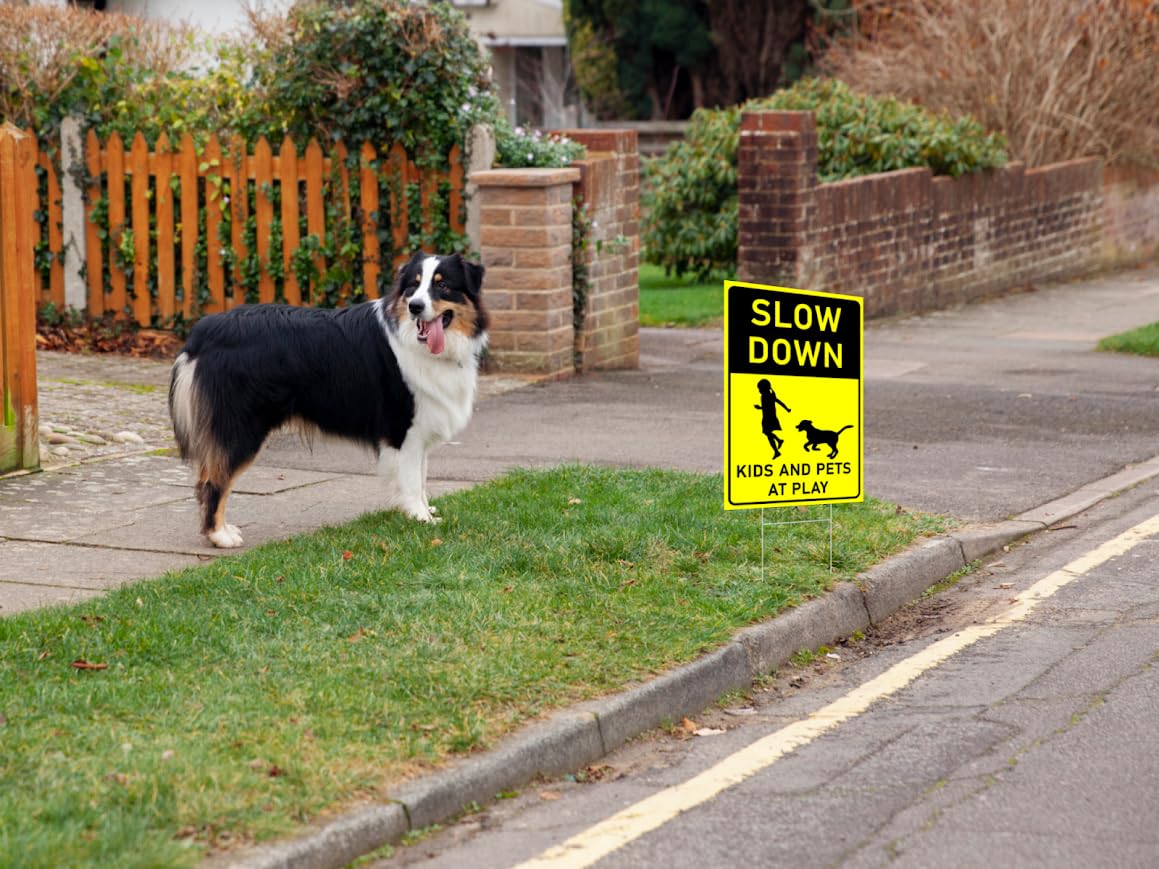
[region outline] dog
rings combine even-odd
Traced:
[[[852,425],[847,425],[836,431],[817,429],[810,420],[802,420],[796,425],[797,430],[805,433],[806,437],[805,450],[817,451],[822,445],[830,447],[829,459],[835,459],[838,454],[837,445],[839,435],[846,430],[852,428]]]
[[[421,522],[438,521],[426,491],[427,453],[434,445],[451,439],[467,425],[473,409],[480,359],[487,344],[488,317],[481,300],[484,268],[455,254],[444,256],[417,253],[401,267],[388,297],[334,310],[258,304],[204,317],[196,323],[173,366],[169,392],[170,414],[181,457],[194,468],[202,531],[216,548],[236,548],[244,543],[237,526],[225,523],[225,505],[237,477],[252,463],[271,432],[288,425],[309,434],[319,431],[366,445],[377,455],[378,471],[387,483],[390,506]]]

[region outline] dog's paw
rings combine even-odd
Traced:
[[[417,521],[429,523],[437,523],[441,520],[428,505],[417,500],[407,503],[399,504],[398,509],[407,516]]]
[[[224,525],[222,528],[209,532],[207,536],[210,542],[217,548],[237,548],[243,545],[244,542],[240,531],[236,526],[230,525]]]

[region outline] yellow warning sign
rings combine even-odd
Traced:
[[[725,282],[724,325],[725,355],[724,508],[731,509],[863,501],[863,300],[858,297],[729,281]]]

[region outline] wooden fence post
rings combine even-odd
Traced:
[[[34,243],[36,228],[33,215],[38,202],[36,174],[37,150],[35,138],[6,123],[0,130],[0,472],[36,469],[39,464],[35,342],[35,294]]]

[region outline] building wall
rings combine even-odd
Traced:
[[[566,41],[563,19],[563,0],[492,0],[486,5],[477,5],[469,0],[453,0],[453,4],[463,12],[467,18],[472,33],[485,44],[564,45]]]
[[[239,0],[107,0],[106,11],[135,15],[144,18],[162,20],[169,22],[184,22],[203,31],[222,34],[239,29],[246,23],[245,4]],[[284,10],[291,5],[292,0],[264,0],[263,7],[268,10]]]

